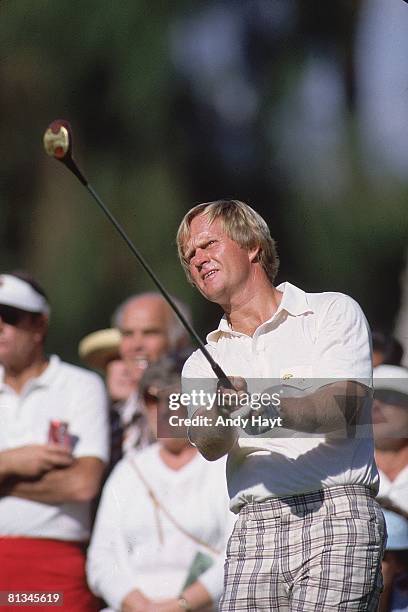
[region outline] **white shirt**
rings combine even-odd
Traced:
[[[394,480],[390,480],[384,472],[379,469],[380,483],[378,496],[382,498],[383,497],[387,498],[400,508],[406,512],[408,512],[408,464],[399,472]]]
[[[156,511],[145,486],[132,466],[131,461],[135,461],[158,499],[176,520],[191,534],[220,551],[216,561],[199,579],[212,596],[215,602],[220,597],[223,586],[223,567],[225,556],[225,543],[230,534],[234,517],[228,509],[228,497],[225,478],[225,462],[208,463],[197,453],[190,462],[177,471],[169,468],[160,457],[160,445],[156,443],[140,451],[130,451],[127,456],[118,463],[105,485],[88,553],[88,582],[95,594],[102,596],[112,609],[119,610],[123,599],[131,590],[140,589],[147,597],[156,599],[177,597],[181,592],[192,561],[200,546],[176,528],[161,510]],[[203,547],[202,552],[209,554]]]
[[[47,444],[50,420],[68,421],[70,434],[74,436],[75,444],[73,451],[75,457],[92,456],[107,462],[109,452],[108,439],[107,400],[103,382],[97,374],[60,361],[57,356],[53,355],[46,369],[39,377],[29,380],[19,395],[3,382],[4,370],[0,367],[0,451],[32,444]],[[86,541],[89,537],[90,504],[75,502],[55,505],[42,503],[10,496],[0,498],[0,535],[50,538],[73,541]]]
[[[342,380],[355,380],[370,386],[372,377],[370,333],[367,322],[358,304],[349,296],[332,292],[309,294],[288,283],[284,283],[276,288],[283,292],[282,300],[275,314],[256,329],[252,337],[231,330],[224,316],[218,328],[207,336],[207,348],[228,376],[242,376],[248,381],[248,391],[283,384],[292,376],[305,391],[310,380],[311,386]],[[369,435],[354,439],[341,439],[323,435],[292,434],[287,430],[274,429],[267,437],[241,435],[229,455],[227,467],[227,477],[232,509],[236,513],[246,502],[259,501],[272,497],[298,494],[344,484],[363,484],[376,490],[378,486],[378,474],[374,463],[371,430],[369,425]],[[211,383],[215,389],[215,375],[199,349],[187,361],[183,370],[183,391],[188,392],[197,387],[197,379],[205,379],[206,390]],[[370,406],[368,401],[363,414],[365,422],[370,421]]]

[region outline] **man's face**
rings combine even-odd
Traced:
[[[382,394],[378,397],[374,396],[372,421],[373,420],[374,439],[376,448],[384,450],[396,448],[405,443],[408,436],[408,398],[405,406],[401,402],[396,400],[392,403],[392,397],[387,398],[386,394]]]
[[[105,372],[105,381],[109,396],[114,401],[126,400],[132,393],[134,389],[134,385],[128,368],[122,359],[114,359],[107,364]]]
[[[0,305],[0,364],[4,366],[6,370],[20,371],[25,367],[31,364],[42,342],[46,323],[44,317],[33,316],[32,314],[9,306]]]
[[[193,219],[190,226],[190,235],[184,247],[184,253],[188,262],[190,274],[194,284],[207,299],[221,305],[228,304],[234,296],[245,290],[251,274],[251,262],[256,254],[256,250],[248,251],[240,246],[227,235],[223,229],[221,220],[217,219],[210,224],[205,214],[201,214]]]
[[[180,394],[181,390],[180,383],[163,389],[157,390],[148,390],[145,394],[143,399],[145,404],[147,417],[150,429],[154,436],[159,440],[161,445],[170,452],[176,454],[190,444],[187,437],[187,428],[183,425],[171,425],[170,422],[171,417],[177,417],[175,422],[182,423],[187,414],[186,409],[182,406],[176,411],[171,410],[169,397],[173,394]]]
[[[171,348],[170,344],[169,331],[173,322],[172,312],[166,302],[158,296],[145,296],[147,297],[136,298],[124,310],[120,326],[121,336],[120,353],[134,383],[138,383],[144,371],[149,364],[156,361]]]

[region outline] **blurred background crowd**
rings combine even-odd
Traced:
[[[151,288],[151,284],[78,183],[60,165],[45,157],[40,140],[51,120],[64,116],[73,124],[76,156],[89,178],[169,288],[191,304],[198,327],[203,332],[213,328],[219,311],[204,304],[188,286],[176,261],[175,232],[182,214],[194,203],[224,197],[237,197],[248,202],[267,219],[283,260],[279,280],[289,280],[309,291],[342,290],[358,300],[372,325],[390,330],[396,325],[399,339],[405,346],[408,336],[404,304],[408,300],[406,263],[408,148],[408,108],[406,63],[408,11],[404,0],[242,0],[156,3],[83,0],[76,11],[68,1],[1,0],[0,137],[4,150],[0,180],[0,255],[3,269],[28,268],[35,272],[52,291],[55,317],[50,339],[57,350],[73,360],[77,359],[72,342],[93,329],[104,328],[116,304],[127,294]]]

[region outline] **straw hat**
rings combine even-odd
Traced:
[[[78,348],[79,356],[84,363],[89,366],[100,370],[104,370],[109,362],[114,359],[119,358],[119,346],[121,338],[119,330],[112,328],[97,331],[87,335],[80,342]]]

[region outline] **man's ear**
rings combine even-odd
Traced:
[[[39,341],[43,341],[44,340],[46,336],[48,331],[49,319],[48,315],[41,314],[36,321],[36,336]]]
[[[250,248],[248,252],[249,254],[249,258],[251,263],[255,263],[259,261],[259,257],[260,253],[261,250],[259,245],[257,245],[257,246],[251,249]]]

